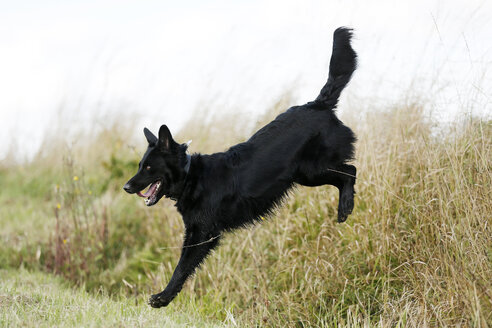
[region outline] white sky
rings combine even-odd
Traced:
[[[35,153],[45,133],[58,117],[75,130],[94,122],[93,117],[131,113],[136,117],[134,128],[139,132],[144,125],[155,130],[164,122],[174,131],[203,103],[211,103],[230,111],[241,110],[259,114],[286,89],[294,85],[299,104],[314,99],[327,78],[333,29],[342,25],[355,28],[355,46],[360,58],[359,68],[342,100],[339,110],[364,110],[415,97],[432,99],[432,110],[439,118],[450,119],[458,112],[488,115],[492,112],[492,1],[436,1],[294,1],[290,0],[198,1],[0,1],[0,161],[14,140],[19,158]]]

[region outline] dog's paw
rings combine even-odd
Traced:
[[[165,307],[172,301],[174,297],[170,297],[164,294],[164,293],[160,293],[151,296],[148,302],[151,307],[156,308]]]
[[[342,193],[341,199],[339,200],[338,215],[338,222],[340,223],[345,222],[349,214],[351,214],[353,210],[354,204],[354,199],[353,192],[350,191],[346,192],[345,189]]]
[[[348,215],[351,213],[342,212],[344,211],[339,211],[338,214],[337,222],[340,223],[342,223],[346,221],[348,217]]]

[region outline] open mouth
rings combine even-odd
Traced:
[[[146,192],[142,194],[142,192],[138,192],[137,195],[141,197],[145,198],[145,204],[148,206],[154,205],[156,203],[157,199],[157,195],[160,189],[161,185],[161,181],[157,179],[157,181],[151,184]]]

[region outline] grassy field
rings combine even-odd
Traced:
[[[492,122],[468,116],[450,126],[441,126],[425,115],[420,105],[404,105],[354,118],[347,115],[343,119],[358,135],[356,165],[358,169],[357,192],[354,212],[344,224],[336,223],[337,193],[333,187],[297,188],[277,214],[251,229],[229,234],[169,307],[155,311],[145,304],[148,297],[165,286],[179,257],[183,225],[171,202],[166,200],[148,209],[141,200],[124,193],[120,188],[133,173],[144,148],[144,138],[129,139],[122,132],[141,128],[114,125],[93,136],[82,135],[78,143],[68,146],[61,142],[47,141],[43,151],[31,163],[17,164],[6,161],[0,168],[0,181],[3,191],[0,195],[0,325],[53,326],[159,326],[192,325],[328,327],[338,326],[429,327],[455,326],[488,327],[492,322]],[[290,104],[290,98],[284,97],[255,124],[244,125],[245,117],[217,117],[189,122],[176,139],[183,142],[192,139],[191,151],[209,152],[220,151],[241,140]]]

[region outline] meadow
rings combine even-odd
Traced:
[[[42,151],[25,164],[5,159],[0,168],[0,326],[147,326],[374,327],[490,327],[492,323],[492,120],[464,115],[451,124],[442,125],[425,112],[424,104],[403,102],[397,105],[356,115],[348,109],[341,118],[358,136],[355,164],[358,170],[354,211],[345,224],[336,223],[338,193],[334,187],[295,188],[283,207],[261,224],[226,235],[221,244],[168,307],[156,310],[146,305],[148,297],[165,286],[179,257],[184,225],[171,200],[163,200],[156,206],[147,208],[142,200],[123,192],[122,186],[134,173],[145,145],[141,128],[128,123],[109,124],[96,134],[81,132],[74,143],[68,144],[56,135],[46,138]],[[197,115],[178,132],[175,138],[183,143],[192,138],[191,152],[221,151],[247,137],[293,103],[289,95],[280,98],[264,115],[253,122],[247,115]],[[138,131],[132,138],[124,131]]]

